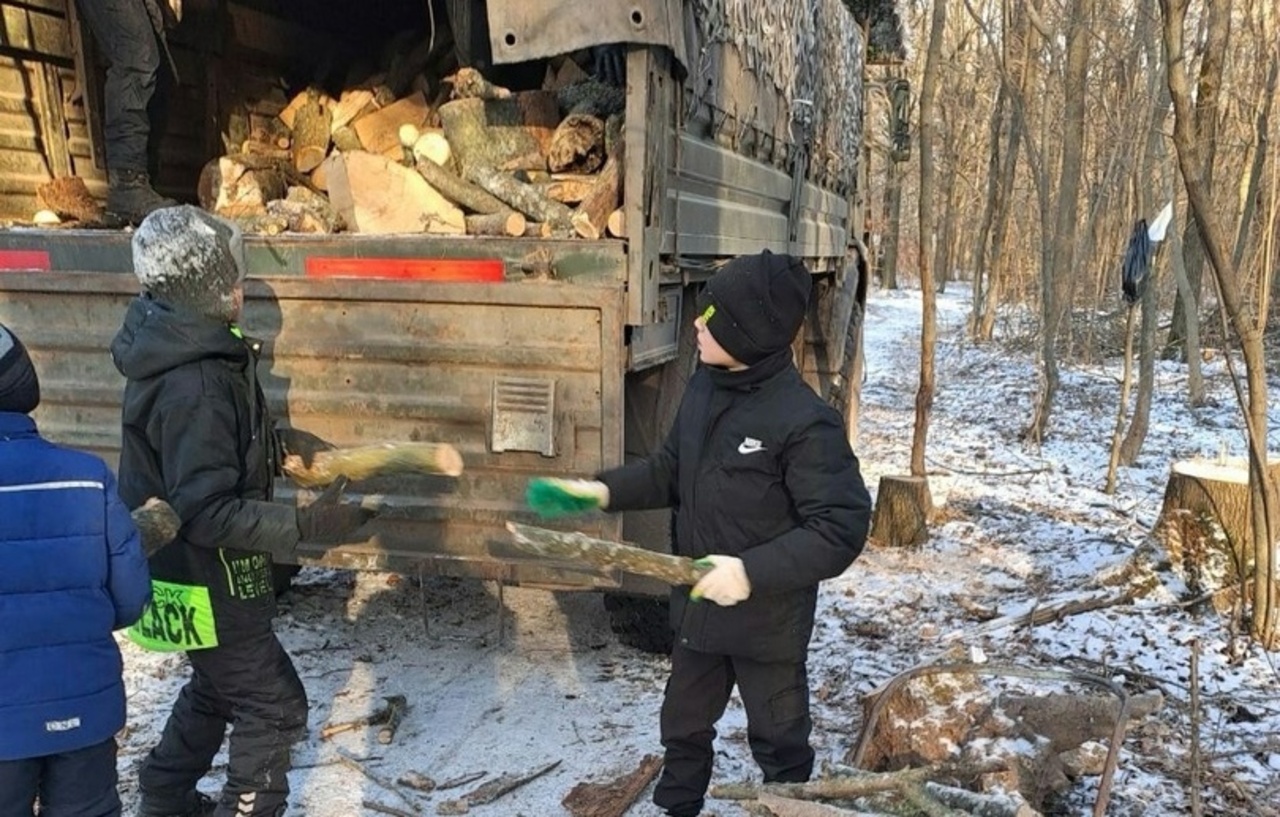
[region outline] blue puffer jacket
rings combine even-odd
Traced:
[[[84,748],[111,738],[126,722],[121,655],[111,632],[137,620],[150,596],[150,578],[138,531],[117,492],[114,476],[103,460],[41,440],[29,416],[0,411],[0,761],[40,757]]]

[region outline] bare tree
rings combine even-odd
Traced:
[[[1026,432],[1027,437],[1037,443],[1044,439],[1060,380],[1056,347],[1065,314],[1069,305],[1066,301],[1073,262],[1074,239],[1077,222],[1084,138],[1085,94],[1089,52],[1088,22],[1092,14],[1093,0],[1073,0],[1066,23],[1066,60],[1064,80],[1064,107],[1062,119],[1062,158],[1060,168],[1056,215],[1053,225],[1049,263],[1042,267],[1041,298],[1041,387],[1032,421]]]
[[[920,284],[922,295],[922,333],[920,377],[915,405],[915,418],[911,458],[911,475],[925,477],[925,447],[935,388],[935,356],[937,313],[935,285],[931,263],[930,241],[933,234],[934,158],[936,102],[941,66],[942,41],[946,22],[946,0],[934,0],[930,34],[920,98],[919,142],[920,146],[920,185],[918,215]]]
[[[1253,604],[1251,618],[1252,632],[1268,650],[1280,648],[1280,631],[1276,596],[1272,499],[1275,495],[1267,464],[1267,380],[1261,322],[1241,295],[1239,273],[1228,254],[1229,238],[1213,208],[1208,181],[1210,175],[1201,134],[1196,128],[1198,117],[1193,116],[1185,62],[1184,33],[1188,0],[1159,0],[1163,19],[1162,31],[1168,69],[1167,80],[1174,107],[1174,143],[1197,232],[1214,275],[1222,307],[1238,341],[1245,362],[1247,395],[1239,395],[1245,416],[1249,453],[1250,512],[1252,519],[1252,552],[1254,559]],[[1232,3],[1226,0],[1210,5],[1208,41],[1226,42],[1225,29],[1229,28]]]

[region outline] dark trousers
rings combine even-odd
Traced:
[[[181,691],[158,744],[149,754],[139,770],[139,786],[148,804],[182,803],[207,772],[222,743],[226,728],[232,724],[226,784],[215,816],[266,817],[282,814],[289,790],[290,746],[305,733],[308,706],[305,693],[291,660],[272,632],[246,640],[188,654],[194,672]]]
[[[161,59],[160,43],[143,0],[78,0],[78,7],[92,33],[97,47],[108,63],[104,91],[103,127],[108,171],[125,170],[156,173],[159,139],[166,103],[167,76],[161,81],[157,77]]]
[[[120,817],[122,804],[117,793],[116,744],[113,738],[92,746],[66,753],[22,760],[0,761],[0,817],[34,817],[37,797],[40,802],[40,817]]]
[[[660,721],[661,740],[665,749],[664,766],[654,794],[654,803],[679,817],[695,817],[701,810],[712,773],[714,726],[723,714],[736,683],[747,713],[749,744],[754,758],[764,773],[765,782],[805,782],[811,777],[815,754],[809,744],[811,729],[807,672],[804,662],[767,662],[695,652],[677,645],[672,652],[672,668],[665,692]]]

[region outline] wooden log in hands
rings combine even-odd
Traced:
[[[289,454],[283,457],[282,469],[286,475],[303,487],[323,487],[344,476],[355,481],[388,474],[405,473],[440,475],[455,477],[460,476],[463,470],[463,461],[459,452],[452,445],[439,443],[404,442],[317,451],[307,463],[301,455]]]
[[[542,557],[582,563],[592,566],[652,577],[676,586],[693,585],[712,568],[698,565],[690,558],[651,551],[632,545],[593,538],[581,533],[557,531],[508,521],[506,526],[518,548],[528,553]]]

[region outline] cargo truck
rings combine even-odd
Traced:
[[[667,640],[662,587],[628,575],[522,559],[507,543],[505,520],[535,522],[522,503],[526,482],[536,475],[586,476],[659,447],[696,359],[691,310],[701,284],[724,259],[767,248],[804,257],[816,278],[809,316],[794,353],[808,381],[856,427],[862,309],[868,280],[860,240],[867,165],[863,158],[864,35],[840,0],[635,0],[584,5],[576,0],[394,3],[186,0],[183,21],[167,38],[176,72],[157,183],[162,192],[193,202],[200,168],[225,149],[230,114],[280,91],[281,78],[313,76],[420,25],[428,36],[449,21],[462,54],[493,73],[607,45],[625,61],[620,237],[571,238],[281,233],[246,237],[246,332],[263,340],[264,387],[280,419],[343,446],[406,440],[451,442],[466,460],[462,477],[377,478],[350,486],[351,498],[381,511],[356,540],[327,551],[304,549],[301,562],[429,576],[461,576],[527,586],[604,591],[615,629],[627,643],[660,650]],[[39,184],[58,177],[80,177],[97,196],[105,191],[100,132],[101,70],[91,39],[66,0],[0,1],[6,30],[0,54],[0,317],[25,340],[42,377],[44,398],[36,418],[46,436],[117,461],[123,383],[106,350],[138,285],[131,273],[129,231],[31,225]],[[667,513],[576,518],[572,524],[593,535],[668,549]],[[277,501],[296,502],[296,491],[282,481]]]

